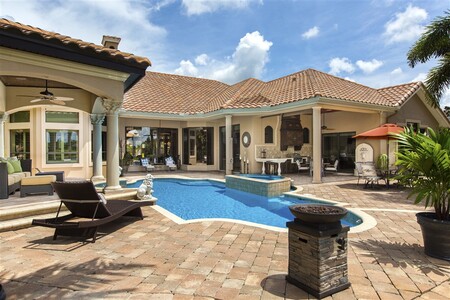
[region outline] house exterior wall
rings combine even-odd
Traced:
[[[24,123],[6,123],[5,130],[5,156],[10,156],[10,147],[11,141],[10,130],[25,129],[30,129],[30,138],[32,167],[47,171],[65,171],[65,177],[88,178],[92,177],[91,144],[91,133],[92,127],[90,124],[90,117],[88,113],[70,108],[59,106],[36,106],[29,109],[30,113],[30,122]],[[46,129],[66,129],[78,131],[79,153],[79,161],[76,163],[56,163],[50,164],[46,162]],[[45,123],[45,112],[49,110],[54,111],[70,111],[79,113],[79,124],[55,123]]]
[[[415,122],[419,123],[422,128],[430,127],[436,130],[439,126],[439,124],[423,101],[419,97],[417,94],[410,99],[395,113],[391,116],[388,117],[388,122],[391,123],[397,124],[401,126],[406,126],[407,122]]]

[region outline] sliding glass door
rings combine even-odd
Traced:
[[[325,162],[333,163],[337,159],[339,159],[339,170],[353,170],[354,168],[355,155],[356,141],[352,138],[357,132],[344,132],[342,133],[328,133],[322,135],[322,155]]]

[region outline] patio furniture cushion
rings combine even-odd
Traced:
[[[25,177],[21,180],[20,197],[24,197],[29,194],[43,193],[47,193],[49,195],[53,195],[53,189],[51,183],[56,180],[56,176],[52,175],[48,175],[44,176],[35,176]]]
[[[6,163],[7,167],[7,173],[9,174],[13,174],[14,172],[14,168],[10,161],[8,160],[3,159],[2,162]]]
[[[22,186],[33,185],[39,185],[50,184],[55,181],[56,181],[56,176],[54,175],[47,175],[43,176],[36,176],[24,177],[21,184]]]
[[[18,172],[22,172],[22,168],[19,160],[9,159],[9,163],[13,166],[14,170],[14,173]]]

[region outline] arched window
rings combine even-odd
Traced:
[[[273,143],[273,128],[270,126],[266,126],[264,131],[265,137],[265,141],[266,145],[268,143]]]
[[[308,128],[303,128],[303,143],[308,143],[309,145],[310,141],[309,141],[310,139],[310,132]]]

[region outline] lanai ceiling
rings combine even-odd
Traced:
[[[0,80],[5,86],[12,87],[35,87],[44,88],[46,79],[40,78],[27,77],[7,76],[0,76]],[[56,81],[48,80],[48,88],[59,88],[76,89],[77,87]]]

